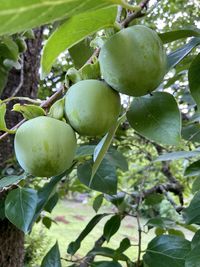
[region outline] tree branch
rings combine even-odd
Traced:
[[[46,108],[50,106],[65,90],[64,91],[64,87],[61,87],[60,89],[56,91],[53,95],[46,100],[41,103],[40,107]],[[11,130],[15,130],[20,126],[27,120],[24,119],[21,121],[13,127],[12,126]],[[3,134],[0,137],[0,141],[8,136],[10,134],[7,132]]]
[[[126,193],[128,194],[132,197],[134,201],[133,202],[138,205],[139,200],[142,198],[142,201],[149,196],[155,193],[162,194],[164,194],[169,202],[173,205],[176,211],[179,212],[183,209],[183,204],[184,203],[180,202],[180,206],[177,206],[175,202],[173,200],[169,195],[168,192],[170,192],[177,196],[179,196],[181,193],[182,195],[183,187],[180,187],[179,184],[173,183],[167,183],[165,184],[156,185],[149,189],[145,190],[141,191],[143,192],[138,192]]]
[[[95,256],[89,254],[91,253],[89,251],[88,253],[82,262],[83,263],[80,263],[79,267],[87,267],[91,266],[91,264],[94,260]],[[97,248],[101,247],[106,240],[104,236],[103,235],[95,242],[94,246],[91,251]]]
[[[126,27],[135,19],[141,17],[143,17],[145,14],[143,12],[144,9],[147,9],[148,4],[150,0],[144,0],[138,5],[140,6],[140,10],[135,12],[130,15],[121,23],[121,27],[125,28]]]

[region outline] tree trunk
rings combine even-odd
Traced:
[[[8,82],[1,97],[3,99],[10,97],[14,93],[19,96],[24,96],[35,97],[37,93],[38,84],[40,56],[42,40],[42,28],[35,31],[35,39],[27,41],[27,45],[28,49],[23,56],[23,70],[21,71],[13,70],[10,72]],[[0,267],[22,267],[24,258],[24,236],[23,232],[19,230],[12,224],[6,219],[2,219],[4,220],[0,220]],[[6,139],[0,141],[0,168],[4,168],[8,159],[13,156],[13,136],[9,135]],[[7,110],[6,118],[7,126],[10,128],[17,124],[22,118],[20,114],[11,111],[13,103],[8,105],[9,112]],[[5,198],[6,192],[3,190],[0,194],[0,201]],[[20,90],[16,93],[16,88]],[[19,89],[19,84],[22,84]]]
[[[8,82],[1,97],[3,99],[10,97],[15,91],[18,86],[21,82],[23,80],[22,86],[21,86],[16,95],[17,96],[21,96],[36,97],[37,93],[39,73],[40,56],[42,39],[42,29],[38,29],[40,30],[35,31],[35,39],[27,41],[27,50],[23,56],[23,70],[17,70],[13,69],[9,75]],[[5,162],[13,155],[13,137],[11,134],[9,137],[1,141],[0,142],[0,168],[3,168],[5,166]],[[8,128],[10,128],[17,124],[22,118],[22,117],[19,113],[11,111],[13,104],[13,102],[8,105],[8,110],[6,114],[6,120]]]
[[[24,254],[24,236],[23,232],[19,231],[15,226],[6,219],[4,219],[4,220],[0,222],[0,232],[1,230],[0,239],[0,266],[3,267],[21,267],[23,266]]]

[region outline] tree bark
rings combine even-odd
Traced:
[[[4,220],[0,222],[0,229],[1,233],[0,238],[0,266],[3,267],[21,267],[23,266],[24,254],[24,236],[23,232],[19,231],[15,226],[6,219],[4,219]]]
[[[22,85],[16,95],[17,96],[21,96],[36,97],[37,93],[38,84],[39,78],[39,72],[40,56],[42,40],[42,29],[40,29],[35,31],[35,39],[29,40],[27,42],[27,50],[23,56],[23,70],[17,70],[13,69],[9,75],[8,82],[1,97],[3,99],[10,97],[14,93],[16,89],[23,79]],[[6,162],[13,154],[13,136],[9,135],[5,140],[0,141],[0,168],[3,168],[5,166]],[[10,128],[17,124],[22,118],[20,114],[16,112],[11,111],[14,101],[8,105],[6,116],[6,120],[8,128]],[[20,75],[22,71],[23,75]]]
[[[35,39],[27,41],[27,50],[23,56],[23,69],[19,71],[13,69],[10,73],[9,76],[8,82],[1,97],[3,99],[10,97],[14,92],[19,96],[24,96],[35,97],[37,93],[38,84],[39,78],[39,71],[40,55],[42,43],[42,35],[43,29],[41,28],[35,31]],[[24,259],[24,233],[18,229],[11,223],[6,219],[0,220],[0,267],[22,267]],[[0,168],[4,168],[8,159],[13,156],[13,143],[14,137],[10,135],[5,139],[0,142]],[[6,114],[6,120],[8,128],[10,128],[17,124],[22,118],[19,113],[10,111],[12,108],[13,102],[8,105],[8,110]],[[5,198],[6,193],[3,189],[0,193],[0,202]],[[16,93],[16,90],[21,82],[20,90]]]

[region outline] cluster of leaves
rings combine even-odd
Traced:
[[[188,164],[183,177],[197,177],[192,188],[195,195],[187,208],[178,207],[177,200],[173,200],[169,192],[179,196],[179,201],[183,190],[177,177],[177,168],[171,172],[169,161],[173,161],[183,159],[190,163],[189,158],[198,157],[200,152],[195,143],[200,143],[198,110],[200,105],[199,89],[200,56],[193,51],[200,43],[200,30],[192,26],[159,34],[163,42],[171,50],[174,40],[178,48],[168,54],[168,72],[166,79],[156,92],[149,96],[134,98],[128,110],[127,114],[122,115],[107,135],[93,145],[82,145],[78,148],[73,167],[61,175],[52,178],[38,189],[30,183],[23,182],[33,179],[25,174],[18,176],[7,176],[0,180],[0,188],[7,191],[6,199],[0,202],[0,219],[6,218],[25,233],[29,232],[35,222],[41,220],[49,228],[51,224],[51,218],[41,216],[41,211],[51,212],[55,206],[58,200],[57,186],[61,180],[68,178],[76,165],[76,176],[85,189],[101,192],[94,200],[93,207],[97,213],[104,199],[116,207],[116,212],[105,224],[102,235],[98,241],[84,259],[85,263],[89,262],[93,266],[121,266],[120,262],[124,261],[127,266],[139,266],[141,249],[138,243],[139,258],[137,260],[129,259],[124,252],[132,245],[128,238],[121,240],[118,249],[113,249],[103,246],[105,241],[109,242],[110,238],[119,230],[122,219],[127,215],[139,217],[144,205],[154,206],[162,202],[164,197],[179,213],[183,209],[182,216],[175,222],[159,216],[146,222],[148,229],[155,227],[157,236],[148,245],[143,258],[143,265],[147,267],[159,266],[164,267],[169,265],[190,267],[199,264],[199,228],[191,228],[195,233],[192,241],[188,241],[177,226],[187,227],[192,224],[200,225],[199,190],[200,160]],[[62,23],[58,23],[57,28],[47,41],[43,49],[41,64],[42,78],[50,73],[53,64],[58,56],[67,49],[71,60],[77,69],[66,73],[67,81],[75,83],[80,75],[82,79],[90,75],[95,78],[98,71],[98,65],[92,64],[92,70],[83,69],[84,63],[90,58],[94,51],[89,45],[88,36],[96,43],[95,47],[99,48],[108,34],[104,34],[103,38],[95,34],[101,30],[113,34],[120,25],[116,25],[117,5],[134,12],[141,11],[139,6],[131,6],[121,0],[87,1],[83,2],[79,0],[63,1],[54,4],[53,1],[40,3],[21,1],[8,0],[1,6],[0,17],[0,34],[3,35],[1,45],[4,57],[0,60],[4,70],[8,62],[12,68],[18,66],[19,51],[16,47],[15,37],[5,37],[5,34],[14,34],[51,21],[63,19]],[[130,145],[126,140],[125,145],[130,148],[133,142],[138,142],[139,151],[150,163],[137,173],[132,173],[136,159],[129,159],[130,172],[126,172],[128,168],[127,160],[119,151],[124,149],[122,142],[128,137],[120,135],[120,127],[126,122],[126,115],[129,123],[139,137],[133,137],[133,130],[130,131]],[[74,256],[80,247],[84,239],[101,219],[111,214],[98,213],[88,224],[75,241],[68,245],[68,254]],[[44,258],[41,266],[61,266],[59,249],[57,242]],[[26,120],[46,113],[43,108],[33,105],[16,106],[14,110],[22,112]],[[6,127],[4,118],[6,106],[3,100],[0,104],[0,130],[9,131]],[[153,166],[156,179],[140,178]],[[108,258],[112,261],[96,262],[94,260],[97,254]],[[120,192],[119,187],[124,188],[124,183],[117,182],[125,177],[129,175],[124,192]],[[2,89],[5,84],[9,69],[2,74]],[[50,114],[60,120],[60,114],[55,114],[51,107]],[[129,149],[125,149],[127,158],[133,157]],[[3,23],[13,14],[13,18],[8,24]],[[162,153],[154,163],[153,152],[157,156]],[[34,15],[39,12],[44,14],[38,18]],[[79,261],[70,266],[80,266]],[[147,24],[151,19],[151,15],[147,16]],[[177,151],[173,151],[173,145],[177,145]],[[77,54],[79,50],[84,51],[83,55]],[[142,232],[138,222],[139,236]],[[149,153],[148,148],[149,142],[152,147]],[[187,72],[190,92],[187,84]],[[177,8],[175,4],[171,3],[172,7]],[[113,141],[114,146],[108,149]],[[143,152],[141,153],[142,142],[143,142]],[[165,144],[164,148],[159,144]]]

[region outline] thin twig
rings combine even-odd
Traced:
[[[79,267],[86,267],[90,266],[90,265],[94,260],[95,256],[91,255],[90,256],[90,251],[86,256],[82,262]],[[104,236],[102,235],[95,243],[95,244],[91,251],[97,248],[101,247],[106,240]]]
[[[36,104],[38,104],[38,106],[41,102],[41,100],[38,100],[32,99],[28,97],[13,96],[6,99],[2,100],[1,100],[0,104],[7,103],[13,100],[21,100],[29,102]]]
[[[128,26],[130,23],[131,22],[135,19],[141,17],[142,17],[146,14],[143,13],[143,10],[146,8],[147,9],[148,4],[150,0],[145,0],[143,1],[139,4],[140,8],[141,9],[137,11],[128,16],[121,24],[121,25],[123,28]]]
[[[53,95],[46,100],[41,103],[40,107],[46,108],[50,106],[63,92],[64,94],[64,90],[65,92],[67,88],[66,88],[62,86],[61,87],[61,88],[56,91]]]
[[[118,10],[116,20],[116,22],[121,23],[121,17],[123,9],[123,7],[122,6],[118,6]]]
[[[169,202],[179,214],[180,212],[183,208],[182,206],[177,206],[173,199],[171,198],[168,192],[169,191],[166,191],[164,186],[161,186],[161,188],[163,192],[163,194],[164,194],[166,198]]]
[[[96,48],[93,54],[92,55],[87,61],[85,65],[88,64],[89,64],[93,63],[93,59],[94,57],[98,57],[100,52],[100,48]]]
[[[138,210],[137,212],[137,216],[136,216],[138,228],[138,255],[137,260],[136,267],[139,267],[140,265],[141,252],[142,248],[141,245],[142,247],[142,230],[140,222],[140,216]]]
[[[22,54],[21,59],[21,69],[20,76],[20,80],[19,84],[12,94],[11,97],[13,97],[19,92],[23,85],[24,81],[24,58]]]
[[[139,194],[139,198],[137,199],[136,216],[138,228],[138,255],[136,265],[136,267],[139,267],[140,265],[141,252],[142,248],[141,249],[142,243],[142,230],[140,220],[140,216],[139,209],[143,199],[143,189],[145,181],[145,179],[143,179],[141,184],[140,187]]]
[[[46,108],[50,106],[52,102],[53,102],[63,93],[64,89],[63,85],[59,90],[58,90],[50,97],[46,100],[41,103],[40,107]],[[21,121],[13,127],[12,126],[11,130],[15,130],[20,126],[27,120],[24,119]],[[8,136],[10,134],[7,132],[5,133],[0,136],[0,140],[1,140]]]

